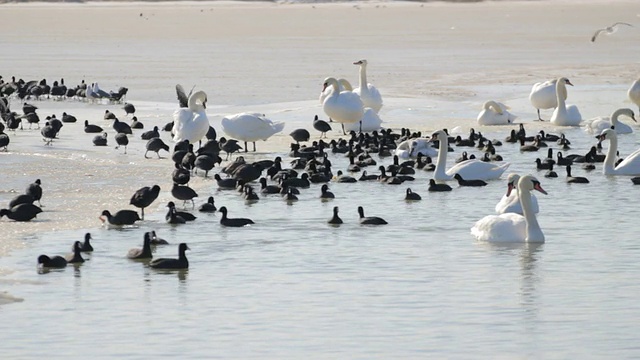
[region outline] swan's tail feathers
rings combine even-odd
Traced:
[[[510,164],[511,163],[506,163],[504,164],[499,166],[500,176],[509,168]]]
[[[278,122],[273,124],[274,134],[277,133],[282,132],[285,126],[285,123],[283,122]]]

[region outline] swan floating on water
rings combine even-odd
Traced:
[[[634,121],[637,122],[635,118],[634,113],[631,109],[627,108],[621,108],[614,111],[610,118],[604,117],[600,117],[593,119],[589,120],[584,127],[585,131],[591,134],[601,134],[603,130],[608,129],[613,127],[617,134],[628,134],[633,132],[632,127],[626,124],[619,121],[618,118],[621,115],[625,115],[629,117]]]
[[[543,82],[535,83],[532,88],[529,98],[531,103],[537,110],[538,120],[543,121],[540,115],[540,109],[549,109],[556,108],[557,106],[556,85],[557,79],[553,79]]]
[[[359,95],[365,107],[372,108],[377,114],[383,105],[382,97],[379,92],[375,86],[367,82],[366,72],[367,60],[363,60],[365,59],[352,63],[355,65],[359,65],[359,86],[352,91]]]
[[[530,175],[527,175],[519,179],[517,187],[518,194],[523,211],[523,215],[512,213],[506,213],[499,215],[489,215],[477,221],[471,229],[471,234],[481,241],[496,242],[512,242],[545,243],[545,236],[540,227],[532,207],[532,199],[531,190],[537,190],[544,194],[547,194],[536,178]]]
[[[197,91],[188,97],[187,107],[182,107],[174,112],[173,140],[176,142],[187,140],[192,144],[197,142],[204,138],[208,131],[210,126],[208,118],[205,110],[206,108],[207,96],[204,91]],[[177,86],[178,96],[181,99],[181,95],[186,98],[184,93],[180,94],[180,91]]]
[[[370,132],[380,130],[381,128],[382,121],[376,112],[372,109],[368,107],[364,109],[364,115],[361,122],[352,123],[348,123],[344,124],[344,128],[347,132],[351,131],[355,131]]]
[[[610,144],[604,162],[603,171],[604,175],[622,175],[635,176],[640,175],[640,148],[624,158],[625,159],[616,166],[615,165],[618,147],[618,143],[616,131],[609,129],[605,129],[601,134],[595,137],[600,141],[609,140]]]
[[[245,142],[245,153],[247,150],[247,142],[253,142],[253,151],[256,152],[255,142],[259,140],[266,140],[273,135],[280,132],[284,129],[285,123],[281,122],[276,123],[266,118],[264,114],[254,113],[242,113],[226,117],[221,120],[222,129],[228,136]]]
[[[523,213],[522,206],[518,194],[517,187],[520,176],[514,173],[510,173],[507,178],[508,189],[506,195],[503,196],[496,206],[495,210],[497,214],[514,213],[522,215]],[[532,206],[532,210],[535,214],[539,212],[539,207],[537,199],[535,195],[531,195]],[[516,191],[512,190],[516,189]]]
[[[565,102],[567,95],[566,85],[574,86],[567,78],[561,77],[556,83],[556,97],[558,105],[553,112],[550,122],[555,125],[562,126],[578,126],[582,120],[582,118],[577,106],[573,105],[567,106]]]
[[[332,92],[325,98],[323,105],[323,110],[325,114],[335,121],[343,124],[348,123],[355,123],[361,121],[364,115],[364,107],[361,98],[356,93],[349,91],[344,91],[340,92],[338,81],[334,78],[331,77],[324,80],[323,92],[330,87]]]
[[[640,79],[639,79],[635,81],[634,81],[628,91],[627,94],[630,100],[637,106],[638,106],[640,112]]]
[[[448,152],[448,135],[442,130],[438,130],[432,135],[432,139],[439,140],[438,158],[434,175],[434,179],[439,182],[448,181],[452,180],[455,174],[460,174],[465,180],[489,180],[498,179],[506,170],[510,166],[510,162],[502,165],[498,165],[475,159],[463,161],[453,166],[445,172],[446,164],[446,159]]]
[[[349,81],[343,78],[339,78],[337,79],[338,83],[338,86],[339,92],[346,91],[353,91],[353,88]],[[331,93],[332,89],[330,88],[324,88],[321,92],[319,97],[320,103],[321,104],[323,104],[327,96]]]
[[[501,103],[494,101],[488,101],[483,104],[483,110],[479,114],[477,118],[478,125],[504,125],[511,124],[517,117],[509,112],[507,106]]]
[[[406,140],[400,143],[394,151],[394,155],[396,155],[400,158],[406,159],[411,158],[416,158],[420,152],[424,156],[431,157],[437,157],[438,153],[437,149],[433,147],[433,143],[431,140],[423,138],[415,138]]]

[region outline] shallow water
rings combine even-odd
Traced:
[[[64,357],[75,358],[335,358],[638,358],[640,249],[635,222],[636,189],[626,177],[604,177],[600,167],[589,173],[574,165],[574,175],[590,177],[590,185],[566,185],[563,168],[556,169],[561,178],[548,180],[535,170],[534,158],[546,156],[546,152],[520,154],[516,145],[506,144],[497,150],[511,164],[509,172],[536,174],[549,195],[538,194],[541,210],[538,219],[548,241],[541,245],[493,245],[475,241],[469,231],[474,222],[491,213],[507,187],[503,179],[481,189],[457,188],[449,193],[427,193],[429,173],[419,171],[410,187],[424,198],[415,204],[402,201],[407,185],[394,186],[375,183],[329,184],[337,199],[321,203],[319,184],[303,192],[298,202],[289,206],[276,195],[246,205],[235,192],[218,191],[213,180],[196,178],[191,183],[199,191],[198,205],[210,195],[234,217],[251,217],[257,224],[239,230],[220,227],[218,214],[199,214],[195,223],[173,227],[164,222],[172,165],[169,159],[143,159],[144,147],[137,130],[126,155],[112,147],[91,147],[91,136],[81,132],[83,119],[105,127],[112,141],[113,131],[101,117],[106,108],[124,115],[120,105],[36,101],[41,117],[66,111],[78,116],[79,124],[66,124],[52,148],[43,147],[38,130],[11,132],[10,153],[1,153],[0,203],[4,204],[38,177],[44,181],[43,213],[33,222],[21,224],[0,220],[4,236],[0,244],[0,308],[2,317],[0,349],[6,358]],[[146,130],[171,120],[175,83],[208,91],[210,123],[223,135],[218,123],[223,115],[254,110],[287,124],[283,133],[257,145],[259,153],[246,155],[247,160],[286,156],[290,130],[310,126],[313,115],[322,113],[316,99],[322,79],[328,75],[355,77],[354,59],[370,59],[370,80],[382,90],[385,104],[380,114],[388,128],[408,126],[425,134],[444,127],[464,136],[474,126],[489,138],[503,139],[513,126],[477,128],[474,120],[483,101],[497,98],[510,106],[531,133],[564,131],[573,144],[569,153],[585,153],[596,141],[581,129],[562,129],[531,121],[536,116],[527,98],[532,83],[557,75],[568,75],[576,86],[569,89],[569,102],[579,104],[584,118],[609,115],[615,108],[631,106],[624,93],[636,74],[638,42],[630,41],[632,33],[621,32],[594,46],[587,39],[602,18],[587,11],[594,6],[581,4],[574,19],[562,11],[548,12],[553,4],[483,4],[473,10],[462,4],[453,11],[442,4],[407,10],[397,4],[384,7],[321,4],[313,8],[256,5],[258,10],[226,8],[207,11],[207,3],[167,4],[31,5],[2,8],[0,23],[33,15],[48,32],[7,25],[1,68],[26,79],[65,76],[68,84],[98,80],[106,91],[126,85]],[[124,230],[104,230],[97,218],[101,210],[128,208],[129,197],[137,188],[158,183],[163,190],[138,227]],[[154,257],[176,257],[178,242],[188,242],[189,271],[164,273],[124,258],[129,248],[141,246],[144,232],[151,230],[172,244],[155,249]],[[64,254],[89,230],[96,250],[82,266],[39,274],[35,262],[39,254]],[[390,224],[381,228],[357,225],[357,205],[364,206],[366,215],[384,217]],[[622,157],[640,147],[637,124],[634,134],[619,137]],[[336,228],[325,224],[335,205],[346,224]],[[607,14],[628,14],[625,4],[607,4]],[[68,18],[83,20],[82,28],[53,26]],[[331,154],[334,172],[347,166],[346,158]],[[468,17],[476,11],[487,16],[486,22]],[[449,165],[465,149],[449,154]],[[352,31],[347,38],[340,36],[347,25]],[[330,17],[341,26],[328,27]],[[267,16],[273,17],[273,23],[261,22]],[[562,45],[571,51],[556,52]]]

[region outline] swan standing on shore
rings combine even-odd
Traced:
[[[264,114],[254,113],[241,113],[232,116],[226,117],[221,120],[222,130],[229,136],[236,139],[244,141],[244,148],[247,153],[247,142],[253,142],[253,151],[256,152],[255,142],[259,140],[265,141],[273,135],[282,131],[285,125],[282,121],[276,123],[266,118]]]
[[[323,105],[323,110],[328,117],[335,121],[343,124],[343,134],[344,132],[344,124],[360,122],[364,115],[364,105],[359,95],[350,91],[339,91],[339,82],[334,78],[331,77],[324,80],[323,92],[330,87],[332,92],[325,98]]]
[[[567,92],[566,85],[574,85],[566,78],[562,77],[556,81],[556,92],[557,106],[552,115],[550,122],[555,125],[560,126],[578,126],[582,120],[582,118],[577,106],[573,105],[566,106],[565,100],[567,97]]]
[[[510,165],[510,163],[499,165],[475,159],[463,161],[453,166],[445,172],[446,164],[446,159],[448,152],[448,135],[442,130],[437,130],[432,136],[432,140],[439,140],[439,144],[438,157],[434,174],[434,179],[438,182],[449,181],[453,179],[456,173],[466,180],[489,180],[498,179]]]
[[[549,109],[556,108],[557,106],[556,85],[557,79],[554,79],[543,82],[535,83],[532,88],[529,98],[532,105],[537,109],[538,119],[539,121],[543,121],[540,114],[540,109]]]
[[[625,115],[629,117],[634,121],[637,122],[635,118],[634,114],[632,110],[628,108],[621,108],[614,111],[610,118],[604,117],[599,117],[591,120],[586,124],[584,128],[588,133],[593,134],[601,134],[603,130],[608,129],[613,127],[617,134],[628,134],[633,132],[632,127],[626,124],[619,121],[618,118],[621,115]]]
[[[615,131],[611,129],[605,129],[601,134],[595,137],[600,141],[609,140],[610,144],[604,162],[603,171],[604,175],[620,175],[635,176],[640,175],[640,149],[637,150],[625,157],[623,161],[616,166],[615,164],[617,155],[618,146],[617,135]]]
[[[190,95],[186,103],[186,107],[183,106],[187,97],[180,85],[176,85],[176,89],[181,108],[174,112],[173,140],[176,142],[187,140],[193,144],[201,140],[208,132],[210,125],[205,109],[206,109],[207,96],[204,91],[198,91]]]
[[[545,236],[540,227],[532,207],[532,199],[531,190],[537,190],[544,194],[547,194],[536,178],[530,175],[527,175],[519,179],[517,187],[518,194],[523,211],[523,215],[512,213],[507,213],[499,215],[489,215],[476,222],[471,229],[471,234],[475,236],[477,240],[492,242],[512,242],[545,243]]]
[[[367,64],[367,60],[363,60],[365,59],[352,63],[355,65],[359,65],[359,86],[352,91],[359,95],[365,107],[372,108],[377,114],[383,105],[382,97],[379,92],[375,86],[367,82],[366,69]]]
[[[497,214],[514,213],[522,215],[523,213],[522,206],[518,194],[517,187],[520,176],[515,173],[510,173],[507,178],[507,193],[501,199],[496,206],[495,210]],[[535,214],[539,212],[539,207],[537,199],[533,194],[531,198],[532,204],[532,210]],[[512,191],[515,189],[517,191]]]
[[[634,81],[628,91],[627,94],[630,100],[637,106],[638,106],[640,112],[640,79],[639,79],[635,81]]]
[[[509,112],[507,106],[501,103],[494,101],[488,101],[483,104],[483,110],[479,114],[477,118],[478,125],[504,125],[511,124],[517,117]]]

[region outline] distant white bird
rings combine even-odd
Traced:
[[[339,92],[346,91],[353,91],[353,88],[349,81],[343,78],[339,78],[337,80],[338,82],[338,86]],[[323,104],[326,97],[331,93],[332,89],[333,88],[325,88],[320,94],[319,98],[320,102],[320,104]]]
[[[517,117],[509,112],[507,106],[501,103],[493,101],[488,101],[483,104],[483,110],[479,114],[477,118],[478,125],[506,125],[512,123]]]
[[[614,33],[618,30],[618,26],[621,25],[625,25],[630,27],[634,27],[631,24],[623,22],[617,22],[612,25],[601,29],[598,29],[594,34],[591,39],[592,42],[595,42],[596,38],[602,33],[606,33],[606,35],[609,35]]]
[[[210,124],[206,112],[206,107],[207,97],[206,93],[202,91],[198,91],[187,96],[181,86],[177,84],[176,89],[181,108],[174,112],[173,140],[176,142],[187,140],[192,144],[197,142],[204,138],[209,129]],[[182,107],[185,103],[184,99],[187,99],[186,103],[188,107]]]
[[[634,81],[629,89],[627,93],[629,98],[639,109],[640,111],[640,79]]]
[[[274,123],[263,114],[255,113],[242,113],[226,117],[221,120],[221,124],[224,132],[231,137],[245,142],[245,153],[247,150],[247,142],[253,142],[253,151],[256,152],[255,143],[256,141],[261,140],[266,141],[268,138],[284,129],[285,123],[281,122]]]
[[[367,60],[363,59],[352,63],[359,66],[359,86],[352,91],[360,96],[365,107],[372,108],[377,114],[383,105],[382,97],[379,92],[375,86],[367,82],[366,70],[367,64]]]

